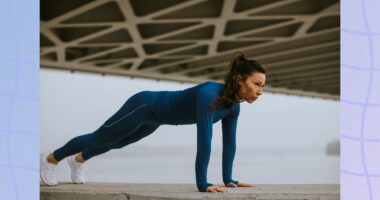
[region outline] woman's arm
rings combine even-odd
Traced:
[[[236,150],[236,136],[237,122],[240,110],[240,106],[238,103],[234,108],[233,112],[228,116],[222,119],[223,144],[223,155],[222,153],[223,161],[222,167],[223,169],[223,181],[226,187],[228,183],[231,183],[238,184],[238,181],[233,180],[232,177],[233,162]]]
[[[207,170],[209,162],[211,151],[212,126],[212,122],[210,122],[210,117],[202,116],[199,117],[201,118],[197,120],[197,150],[195,167],[196,173],[196,180],[199,191],[204,192],[205,192],[208,186],[212,186],[212,184],[208,183],[207,180]]]
[[[210,99],[210,95],[207,92],[200,89],[197,94],[196,102],[196,113],[197,135],[197,150],[195,167],[196,175],[196,179],[198,190],[202,192],[206,192],[208,187],[213,185],[207,182],[207,170],[211,152],[212,127],[213,121],[213,112],[208,111],[208,107]]]

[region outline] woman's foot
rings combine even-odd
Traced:
[[[83,162],[79,162],[76,160],[76,156],[70,156],[67,161],[71,169],[71,179],[74,183],[79,184],[83,184],[84,182],[84,164]]]
[[[58,184],[55,174],[55,170],[57,166],[56,164],[50,163],[48,161],[48,156],[43,155],[41,158],[40,169],[40,175],[41,181],[45,184],[49,186],[54,186]]]

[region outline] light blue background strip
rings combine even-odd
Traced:
[[[354,199],[367,200],[380,200],[380,105],[380,72],[380,0],[343,0],[341,6],[341,113],[341,199],[348,200]]]
[[[0,3],[0,90],[0,199],[9,200],[35,200],[39,199],[39,122],[39,1],[1,0]]]

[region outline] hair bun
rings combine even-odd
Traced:
[[[233,58],[234,56],[234,60],[237,60],[235,61],[240,62],[242,60],[246,60],[246,54],[245,53],[241,51],[237,51],[236,53],[235,51]]]

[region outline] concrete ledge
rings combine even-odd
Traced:
[[[339,185],[258,185],[252,188],[228,188],[229,193],[202,193],[197,191],[195,185],[191,184],[138,184],[94,183],[88,183],[79,185],[68,183],[60,183],[60,185],[55,187],[41,186],[40,199],[43,200],[170,200],[178,199],[185,200],[205,199],[246,200],[319,200],[340,200]]]

